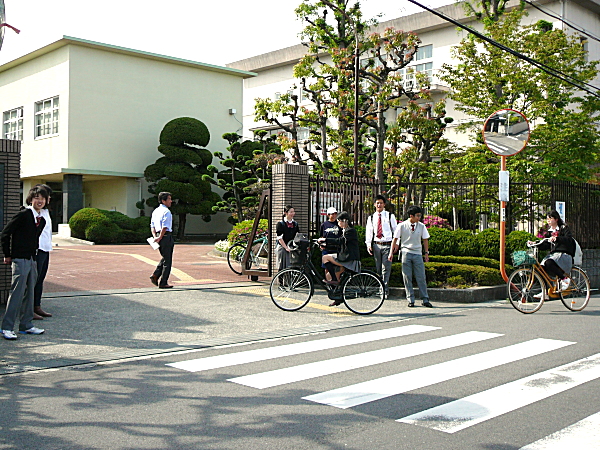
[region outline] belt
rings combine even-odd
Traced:
[[[381,241],[379,242],[375,241],[375,245],[376,244],[384,246],[388,246],[391,245],[392,242],[390,241]]]
[[[169,231],[167,231],[163,234],[166,235],[170,235],[173,233]]]

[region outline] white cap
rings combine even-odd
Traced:
[[[327,210],[327,214],[330,215],[338,212],[336,208],[334,207],[329,207]]]

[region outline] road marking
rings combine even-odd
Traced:
[[[570,342],[539,338],[525,342],[477,354],[409,371],[308,396],[303,399],[345,409],[438,383],[537,355],[574,344]]]
[[[418,425],[449,433],[453,433],[567,390],[589,381],[600,378],[600,353],[595,355],[490,389],[398,420],[400,422]],[[584,447],[575,445],[560,448],[573,448],[580,449]]]
[[[117,252],[113,252],[93,250],[76,249],[66,248],[61,248],[61,250],[98,253],[129,256],[141,261],[152,266],[156,266],[159,262],[143,256],[138,254]],[[179,282],[201,282],[216,281],[212,279],[206,279],[198,280],[187,274],[179,269],[172,266],[171,273],[181,281]]]
[[[169,366],[192,372],[196,372],[254,362],[318,351],[370,342],[379,340],[404,336],[441,329],[437,327],[418,325],[409,325],[389,329],[360,333],[348,336],[342,336],[279,346],[234,353],[167,364]]]
[[[588,417],[568,427],[558,431],[540,440],[521,448],[520,450],[562,450],[566,449],[589,450],[596,450],[600,445],[600,412]]]
[[[229,379],[228,381],[259,389],[267,388],[360,368],[393,361],[468,344],[502,336],[502,334],[472,331],[455,335],[442,337],[425,341],[402,345],[373,351],[322,361]]]

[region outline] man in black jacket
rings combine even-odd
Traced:
[[[11,290],[1,328],[1,333],[6,340],[14,340],[18,338],[14,332],[14,328],[18,314],[21,313],[19,328],[21,333],[32,334],[42,334],[44,330],[33,326],[34,298],[34,289],[37,279],[37,270],[35,258],[39,244],[39,237],[45,225],[45,220],[41,215],[41,210],[46,204],[48,197],[47,191],[39,187],[35,187],[30,190],[26,200],[29,207],[18,212],[7,224],[0,235],[5,264],[12,264],[12,279]]]

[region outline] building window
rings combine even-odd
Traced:
[[[56,97],[37,102],[35,104],[35,137],[37,138],[47,136],[58,135],[59,104],[59,98],[57,95]]]
[[[419,47],[415,55],[415,61],[418,61],[424,59],[428,59],[432,58],[432,45],[426,45],[428,46]]]
[[[584,53],[585,51],[584,59],[587,63],[588,59],[589,51],[588,39],[585,37],[580,37],[580,45],[582,46]]]
[[[3,138],[11,140],[23,140],[23,107],[3,112]]]

